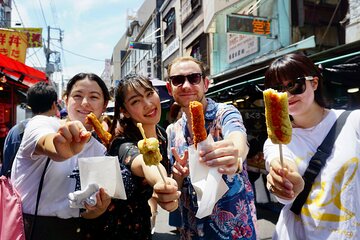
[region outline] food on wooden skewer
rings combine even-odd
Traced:
[[[197,146],[197,144],[207,139],[207,133],[205,127],[205,121],[203,107],[201,103],[197,101],[191,101],[189,106],[190,108],[191,117],[193,134],[194,134],[194,139],[195,149]]]
[[[265,115],[266,119],[267,131],[269,137],[274,144],[279,144],[280,158],[281,163],[283,167],[282,144],[288,144],[291,140],[292,133],[292,129],[289,115],[288,110],[288,98],[286,92],[277,92],[276,90],[269,88],[263,92],[265,107]]]
[[[93,126],[96,133],[101,140],[105,145],[109,145],[112,135],[104,129],[102,125],[98,119],[97,118],[95,114],[91,112],[87,115],[86,122],[91,124]]]
[[[137,123],[137,127],[138,127],[143,137],[143,139],[138,142],[138,147],[140,152],[143,156],[143,159],[146,165],[150,166],[152,165],[156,165],[163,180],[165,184],[166,182],[165,178],[160,170],[159,166],[161,159],[162,161],[162,156],[159,149],[159,143],[158,139],[152,137],[147,139],[143,128],[141,123]]]

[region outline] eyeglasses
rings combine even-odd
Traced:
[[[184,84],[186,79],[187,79],[190,84],[194,85],[199,84],[201,80],[203,75],[200,73],[191,73],[193,74],[185,75],[178,75],[170,76],[169,78],[171,82],[174,86],[179,86]]]
[[[315,78],[312,76],[307,76],[303,77],[300,77],[293,81],[290,81],[286,86],[280,85],[272,88],[280,92],[288,92],[293,95],[296,95],[304,93],[306,89],[306,86],[305,81],[311,81]]]

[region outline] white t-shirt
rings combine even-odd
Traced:
[[[23,139],[13,165],[11,178],[14,186],[20,194],[24,213],[31,214],[35,213],[36,200],[41,176],[44,170],[45,164],[48,157],[43,155],[35,155],[34,151],[37,143],[41,137],[47,134],[57,132],[60,126],[60,120],[56,118],[38,115],[30,120],[25,130]],[[60,218],[64,218],[79,217],[79,209],[73,209],[69,207],[68,193],[74,192],[76,182],[75,178],[69,178],[73,170],[77,168],[78,164],[78,158],[82,157],[99,156],[105,155],[106,149],[102,144],[92,137],[80,153],[64,161],[60,162],[50,161],[45,174],[38,211],[38,215],[45,216],[56,216]]]
[[[337,239],[335,240],[350,239],[360,239],[360,171],[359,167],[360,149],[360,110],[354,110],[349,116],[341,132],[337,138],[334,145],[333,151],[322,170],[315,180],[306,202],[303,207],[299,216],[290,211],[292,205],[292,201],[287,201],[279,198],[277,199],[285,205],[280,214],[273,239],[286,240],[304,240],[309,239],[314,240]],[[307,129],[294,128],[291,142],[287,145],[283,145],[284,158],[296,161],[300,174],[303,175],[311,158],[315,153],[337,118],[343,110],[331,110],[327,116],[315,127]],[[274,144],[268,139],[264,145],[264,154],[266,161],[266,166],[269,171],[270,161],[279,155],[279,150],[278,145]]]

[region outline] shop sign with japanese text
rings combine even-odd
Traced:
[[[23,32],[27,34],[28,38],[28,48],[35,48],[42,47],[42,28],[11,28],[14,29],[16,31]]]
[[[271,20],[267,18],[263,17],[253,16],[247,15],[234,14],[230,15],[227,15],[227,32],[230,33],[246,34],[257,35],[261,35],[266,36],[271,35]]]
[[[20,62],[25,63],[26,52],[27,46],[27,42],[28,42],[26,33],[8,30],[0,30],[0,53],[13,59]]]

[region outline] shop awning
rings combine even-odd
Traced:
[[[45,73],[34,68],[28,66],[22,63],[12,59],[4,55],[0,54],[0,73],[10,78],[28,86],[29,87],[36,83],[40,81],[43,81],[48,82],[48,80]]]

